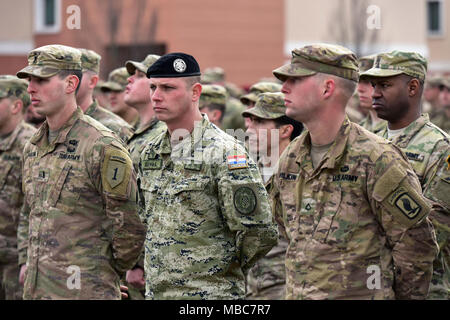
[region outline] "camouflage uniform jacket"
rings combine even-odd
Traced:
[[[141,152],[146,145],[148,141],[157,136],[163,133],[167,128],[164,122],[160,121],[155,117],[151,119],[151,121],[144,125],[139,127],[134,133],[128,141],[128,145],[127,147],[131,157],[135,171],[138,172],[138,166]]]
[[[120,299],[119,277],[135,264],[142,249],[145,236],[145,229],[139,218],[136,200],[136,178],[128,153],[112,132],[98,122],[87,116],[78,108],[58,133],[54,143],[48,144],[48,125],[46,121],[27,144],[24,150],[23,184],[25,195],[25,203],[22,210],[19,228],[19,250],[27,250],[27,274],[24,287],[24,299]],[[79,287],[69,285],[71,273],[74,267],[79,269]]]
[[[438,243],[440,244],[441,252],[434,265],[434,273],[431,290],[434,296],[436,290],[442,290],[432,285],[438,281],[437,277],[442,279],[442,275],[446,273],[447,283],[445,291],[449,290],[448,286],[449,280],[450,270],[446,270],[450,265],[444,267],[442,259],[449,260],[448,254],[450,243],[450,172],[442,169],[448,165],[444,161],[450,156],[450,136],[444,132],[434,124],[430,122],[428,114],[424,114],[406,128],[402,133],[392,138],[392,142],[402,150],[406,155],[410,164],[419,178],[425,196],[429,199],[434,202],[433,206],[435,210],[429,215],[436,228]],[[386,129],[378,133],[381,137],[387,138],[387,127]]]
[[[0,264],[12,262],[17,262],[17,231],[19,219],[19,214],[23,203],[22,182],[22,154],[25,144],[37,129],[22,121],[17,126],[11,134],[0,142]]]
[[[370,115],[368,115],[358,124],[367,130],[371,132],[376,134],[381,131],[385,129],[387,125],[387,121],[383,120],[379,121],[378,123],[374,125],[372,121],[372,119]]]
[[[448,134],[450,134],[450,119],[446,114],[444,109],[434,112],[429,114],[430,117],[430,121],[438,127]]]
[[[279,233],[278,244],[269,251],[266,256],[257,261],[253,267],[250,270],[247,276],[247,298],[252,299],[258,299],[279,300],[284,299],[285,285],[286,281],[285,262],[285,255],[288,244],[281,231]],[[258,166],[260,170],[261,174],[263,174],[263,169],[270,169],[268,171],[273,173],[272,167],[264,167],[261,161],[258,161]],[[265,188],[270,192],[270,183],[268,183]],[[272,177],[272,173],[268,178]]]
[[[143,194],[144,210],[141,217],[148,224],[145,251],[146,299],[236,299],[243,298],[245,293],[245,274],[255,261],[265,255],[276,243],[278,234],[270,210],[268,196],[255,163],[249,159],[243,147],[237,141],[212,124],[204,117],[202,121],[198,121],[192,134],[172,148],[168,131],[151,141],[141,154],[139,169],[140,190]]]
[[[431,278],[432,264],[438,250],[433,228],[427,216],[431,208],[421,193],[420,183],[400,150],[387,141],[351,122],[346,118],[333,144],[316,169],[313,169],[310,153],[311,144],[309,131],[305,131],[288,146],[281,156],[278,169],[272,180],[271,198],[276,219],[289,242],[286,257],[286,299],[423,299],[427,295]],[[378,269],[378,282],[369,276]]]
[[[123,141],[124,145],[126,145],[133,134],[133,127],[129,124],[119,116],[108,110],[98,105],[97,101],[95,100],[89,107],[86,111],[85,114],[93,118],[98,121],[111,130]]]

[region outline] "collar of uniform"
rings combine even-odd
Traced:
[[[339,130],[335,140],[328,151],[325,155],[321,162],[324,163],[320,168],[334,168],[336,163],[341,157],[345,149],[350,131],[350,121],[346,115],[344,120]],[[309,132],[307,131],[305,135],[303,136],[301,141],[299,141],[299,145],[304,146],[297,157],[296,162],[303,166],[305,162],[304,160],[306,156],[310,154],[311,146],[311,141]]]
[[[79,105],[76,110],[69,119],[59,130],[58,136],[53,145],[55,145],[58,143],[63,143],[66,139],[66,137],[76,121],[84,115]],[[48,131],[49,129],[47,119],[41,126],[37,132],[30,140],[31,144],[37,145],[38,143],[43,137],[48,135]]]
[[[98,102],[94,99],[93,102],[88,108],[84,114],[91,116],[96,110],[98,106]]]
[[[133,135],[134,136],[138,135],[146,131],[151,128],[159,121],[156,117],[157,116],[153,116],[150,121],[145,124],[142,126],[140,126],[140,119],[137,124],[137,128]]]
[[[401,148],[406,148],[413,137],[424,127],[427,122],[429,122],[429,117],[427,113],[426,113],[424,114],[423,114],[417,119],[411,123],[404,129],[403,133],[393,138],[392,142],[396,145]],[[386,134],[387,132],[387,125],[386,127]]]
[[[23,126],[24,121],[21,121],[16,127],[13,131],[7,138],[2,141],[0,141],[0,149],[1,151],[5,151],[9,150],[12,146],[17,137]]]

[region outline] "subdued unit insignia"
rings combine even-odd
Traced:
[[[414,219],[420,212],[422,208],[409,194],[404,188],[400,187],[391,195],[389,202],[394,205],[409,219]]]
[[[237,169],[246,168],[248,167],[248,164],[246,156],[243,154],[241,155],[232,155],[227,157],[227,162],[229,170],[233,170]]]
[[[105,158],[102,170],[103,179],[104,183],[103,184],[104,190],[111,193],[120,195],[124,196],[127,192],[128,184],[131,174],[131,170],[132,166],[131,160],[127,158],[126,154],[122,151],[115,148],[107,147],[105,149]]]
[[[237,188],[235,192],[234,193],[233,200],[236,210],[243,214],[249,214],[253,212],[256,208],[257,204],[257,200],[256,196],[254,192],[250,187],[243,186],[238,188]]]

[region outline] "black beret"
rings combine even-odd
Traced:
[[[180,77],[201,76],[200,68],[197,62],[194,57],[188,54],[182,53],[170,53],[162,56],[149,67],[146,74],[148,78],[167,78]]]

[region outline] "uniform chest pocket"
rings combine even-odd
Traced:
[[[56,176],[56,181],[54,181],[54,185],[50,188],[48,196],[47,203],[50,207],[56,207],[58,203],[64,211],[72,211],[75,206],[77,205],[76,202],[79,198],[79,193],[72,190],[64,190],[64,186],[66,183],[67,178],[72,169],[72,165],[70,163],[66,163],[62,170]]]
[[[8,175],[12,168],[12,164],[10,163],[5,163],[7,164],[2,167],[4,168],[0,168],[0,191],[3,190],[4,187],[6,183],[6,178],[7,180]]]
[[[213,199],[217,198],[209,196],[208,188],[209,178],[194,177],[192,178],[187,178],[180,180],[169,188],[166,189],[167,195],[169,199],[173,204],[180,204],[189,209],[196,211],[201,211],[206,210],[212,206],[216,204]]]

